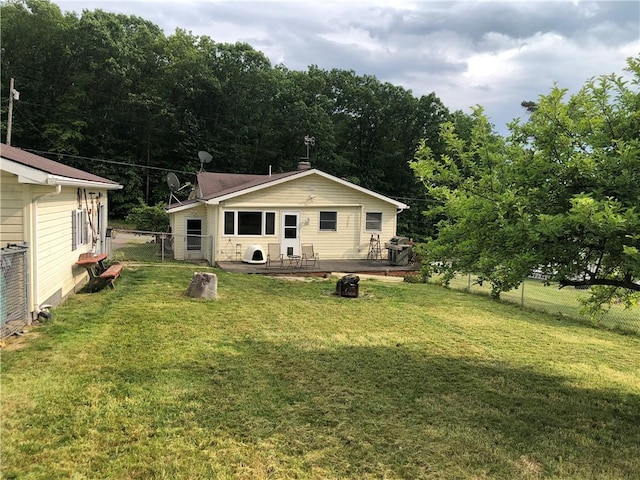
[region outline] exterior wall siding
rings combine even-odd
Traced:
[[[92,211],[92,220],[97,236],[104,237],[105,232],[97,232],[98,211],[102,203],[105,222],[108,217],[107,204],[107,190],[92,187],[90,191],[95,193],[93,201],[88,194],[87,202],[82,197],[82,205],[78,204],[78,189],[74,187],[62,187],[58,195],[54,185],[45,186],[19,183],[17,176],[5,171],[0,171],[0,244],[27,242],[28,246],[28,282],[29,312],[34,316],[39,306],[45,303],[57,305],[70,294],[78,290],[88,279],[86,270],[75,265],[79,255],[92,250],[92,232],[88,226],[87,242],[73,250],[72,231],[72,215],[79,208]],[[95,248],[99,249],[103,243],[98,240]]]
[[[355,259],[367,257],[371,235],[379,235],[383,256],[385,253],[383,244],[396,234],[396,209],[394,205],[317,175],[311,175],[240,196],[221,203],[219,212],[216,208],[216,221],[210,225],[217,225],[218,234],[217,239],[216,260],[229,261],[237,255],[229,255],[229,250],[234,251],[240,244],[241,256],[250,245],[257,244],[262,246],[266,251],[268,243],[279,243],[281,228],[281,211],[300,211],[300,243],[313,243],[315,252],[320,255],[320,259]],[[258,237],[223,235],[223,212],[231,210],[276,211],[275,235]],[[337,211],[337,231],[321,231],[319,227],[320,211]],[[367,212],[382,213],[382,229],[378,231],[367,231],[365,227],[365,217]]]
[[[203,205],[199,205],[190,209],[174,213],[171,217],[171,229],[174,239],[173,247],[174,249],[174,258],[177,260],[185,260],[186,244],[185,246],[186,226],[186,218],[200,218],[202,221],[202,227],[203,235],[211,236],[211,231],[207,217],[207,207]],[[210,241],[203,240],[203,258],[211,261],[210,246]]]
[[[0,172],[0,191],[1,195],[0,208],[0,245],[5,248],[8,243],[21,243],[28,240],[28,230],[24,227],[27,220],[27,215],[24,198],[25,188],[31,187],[19,184],[16,176],[4,172]]]
[[[59,195],[38,201],[37,210],[38,217],[36,230],[37,238],[33,241],[38,243],[34,251],[37,256],[34,267],[38,269],[37,275],[33,278],[39,283],[33,286],[38,296],[35,300],[36,306],[46,301],[56,303],[76,291],[87,281],[88,277],[85,269],[75,265],[80,254],[92,251],[92,229],[87,225],[88,232],[87,243],[80,245],[73,251],[72,246],[72,225],[71,221],[72,213],[78,208],[77,193],[76,188],[64,187]],[[37,195],[51,192],[51,187],[36,187],[33,193]],[[93,221],[96,228],[97,212],[93,210]],[[106,191],[102,191],[103,198],[106,198]],[[87,206],[83,201],[82,207],[86,210]]]
[[[54,197],[41,199],[37,204],[37,226],[35,234],[38,236],[34,240],[37,244],[34,251],[37,256],[34,267],[38,269],[37,275],[33,279],[38,282],[35,290],[38,296],[35,301],[37,306],[52,297],[63,297],[75,287],[76,276],[86,275],[84,269],[76,269],[73,265],[77,260],[79,254],[88,250],[82,246],[76,251],[72,251],[72,241],[71,220],[72,212],[77,209],[77,203],[75,191],[68,188],[63,188],[60,194]],[[34,195],[46,194],[52,191],[52,187],[38,187],[34,189]],[[78,283],[83,279],[77,278]]]

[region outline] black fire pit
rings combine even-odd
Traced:
[[[358,297],[359,289],[359,277],[355,275],[345,275],[337,282],[336,287],[336,294],[343,297],[350,297],[354,298]]]

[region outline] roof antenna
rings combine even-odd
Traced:
[[[310,146],[315,146],[315,137],[314,137],[307,135],[304,138],[304,143],[306,146],[306,160],[309,160],[309,152]]]

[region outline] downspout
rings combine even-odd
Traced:
[[[364,204],[360,204],[360,214],[358,231],[357,236],[357,251],[359,252],[363,250],[362,243],[362,233],[365,227],[364,219],[365,217],[365,208]]]
[[[215,266],[217,262],[219,249],[217,248],[218,244],[222,245],[222,237],[221,233],[224,225],[220,225],[224,217],[221,214],[221,209],[220,205],[216,205],[214,210],[205,205],[205,211],[211,211],[211,223],[207,225],[207,229],[210,233],[212,238],[212,259],[211,266]]]
[[[51,198],[60,194],[61,192],[61,185],[56,185],[56,189],[52,192],[50,192],[36,196],[32,201],[33,209],[33,222],[32,237],[33,241],[31,243],[32,256],[33,288],[32,287],[33,296],[32,303],[34,304],[39,301],[38,292],[38,240],[38,204],[40,200]],[[40,316],[41,314],[47,317],[50,315],[44,305],[34,305],[36,314],[36,316]],[[31,323],[31,318],[28,322]]]

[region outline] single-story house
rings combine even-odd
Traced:
[[[269,244],[279,244],[283,255],[300,255],[302,244],[313,244],[315,253],[322,259],[367,259],[372,238],[379,240],[381,245],[396,235],[397,214],[409,207],[405,204],[311,167],[309,163],[303,160],[295,171],[262,175],[216,173],[200,172],[191,198],[182,202],[172,202],[167,209],[174,240],[174,255],[176,259],[204,259],[213,264],[219,261],[242,261],[248,249],[259,247],[266,252]]]
[[[39,314],[44,305],[56,306],[67,296],[81,287],[88,279],[87,270],[74,265],[82,253],[106,253],[106,235],[108,212],[107,192],[123,188],[118,183],[5,144],[0,144],[0,244],[2,248],[3,310],[6,314],[8,272],[11,266],[10,253],[16,248],[22,248],[25,255],[27,273],[23,279],[26,295],[25,310],[32,320]]]

